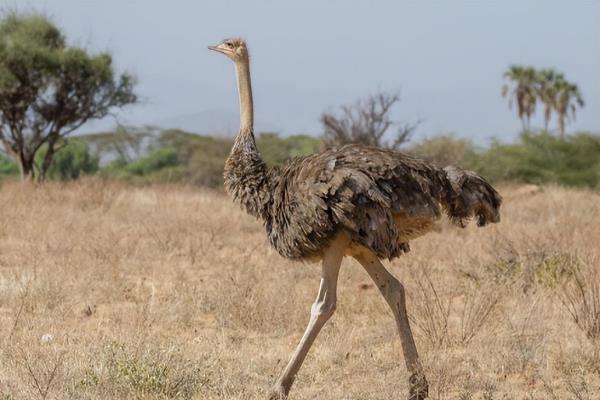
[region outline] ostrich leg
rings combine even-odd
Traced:
[[[288,364],[279,377],[271,391],[269,400],[278,400],[285,399],[290,390],[296,375],[302,364],[311,346],[321,329],[327,321],[334,313],[336,304],[336,291],[339,271],[345,248],[349,242],[346,238],[342,237],[334,241],[325,253],[323,259],[320,285],[316,301],[311,308],[311,314],[309,322],[304,334],[299,343]]]
[[[411,375],[409,380],[410,386],[409,400],[419,400],[426,399],[428,395],[428,384],[423,371],[420,361],[409,323],[405,302],[405,293],[404,288],[400,282],[390,273],[385,268],[377,257],[370,252],[365,252],[355,257],[368,273],[377,286],[392,310],[395,318],[400,338],[407,369]]]

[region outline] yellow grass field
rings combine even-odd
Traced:
[[[262,226],[239,210],[224,194],[179,186],[133,187],[93,180],[78,183],[33,186],[7,182],[0,189],[0,399],[263,399],[304,330],[318,286],[319,267],[286,261],[269,248]],[[554,187],[500,187],[505,200],[500,225],[459,230],[446,224],[439,231],[413,242],[411,253],[385,265],[406,285],[409,312],[430,385],[431,399],[575,399],[600,399],[600,193]],[[319,335],[292,389],[290,399],[406,399],[407,377],[393,318],[382,297],[356,262],[347,258],[341,270],[337,312]]]

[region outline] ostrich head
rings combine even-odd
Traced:
[[[248,62],[248,53],[245,41],[239,38],[235,38],[233,39],[226,39],[216,46],[208,46],[209,49],[219,52],[224,54],[236,63],[241,62]]]

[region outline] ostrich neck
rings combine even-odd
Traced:
[[[250,70],[249,61],[241,62],[236,63],[236,72],[238,88],[240,109],[240,132],[251,130],[253,129],[253,103],[251,83]]]
[[[236,70],[240,108],[240,130],[235,140],[233,147],[225,164],[224,177],[225,188],[233,197],[236,202],[240,203],[248,213],[268,223],[269,217],[269,205],[271,201],[271,193],[269,187],[268,170],[257,149],[253,132],[253,105],[249,62],[236,62]]]

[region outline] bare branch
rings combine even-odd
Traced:
[[[359,143],[372,146],[396,149],[408,141],[419,122],[412,124],[406,123],[402,124],[392,120],[390,114],[393,106],[400,101],[399,94],[382,92],[357,101],[354,105],[341,106],[338,116],[331,113],[322,113],[321,120],[324,130],[324,136],[326,143],[330,146],[339,146],[349,143]],[[386,141],[385,137],[394,125],[398,128],[393,138]]]

